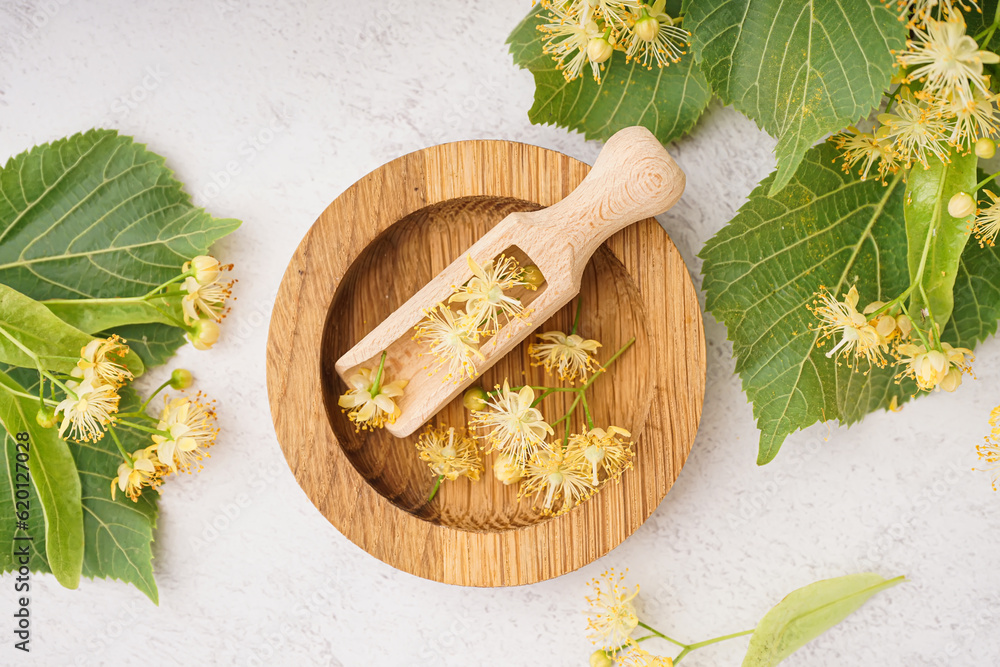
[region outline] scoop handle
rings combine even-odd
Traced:
[[[685,186],[685,175],[662,145],[647,128],[636,126],[620,130],[608,140],[590,172],[571,194],[554,205],[538,211],[515,214],[519,223],[533,228],[557,228],[567,239],[584,263],[608,237],[631,224],[666,211],[680,198]]]

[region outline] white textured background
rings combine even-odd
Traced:
[[[957,394],[928,397],[897,415],[877,414],[851,430],[820,425],[791,437],[773,464],[755,467],[756,435],[751,410],[740,390],[724,328],[707,315],[708,387],[701,429],[679,481],[646,525],[602,561],[552,581],[520,588],[480,590],[446,586],[401,573],[363,553],[326,522],[299,489],[274,439],[265,390],[265,338],[274,292],[296,244],[326,205],[354,181],[390,159],[434,143],[471,138],[502,138],[537,144],[592,162],[601,146],[556,128],[530,126],[531,75],[513,67],[503,41],[531,5],[527,0],[338,2],[209,0],[89,2],[1,0],[0,5],[0,158],[93,126],[119,128],[164,155],[199,203],[218,216],[241,218],[244,227],[217,247],[219,257],[237,262],[238,302],[213,353],[183,349],[176,362],[195,369],[199,387],[220,399],[223,434],[204,473],[165,485],[155,563],[162,601],[158,608],[124,583],[85,580],[78,591],[63,590],[48,576],[34,580],[34,665],[151,664],[160,665],[584,665],[592,649],[584,636],[584,582],[607,566],[630,567],[649,623],[690,641],[751,627],[784,593],[817,579],[861,571],[909,575],[911,581],[877,597],[858,614],[787,661],[789,667],[1000,665],[1000,569],[997,565],[1000,501],[984,474],[969,471],[991,407],[1000,401],[1000,344],[992,340],[978,351],[977,374]],[[693,135],[669,148],[688,175],[687,192],[663,221],[699,284],[697,251],[735,212],[756,183],[773,168],[772,140],[734,111],[713,104]],[[13,580],[0,578],[0,664],[27,664],[12,647]],[[697,652],[684,661],[690,667],[739,665],[745,638]]]

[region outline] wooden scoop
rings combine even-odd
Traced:
[[[402,412],[395,423],[385,425],[388,431],[398,437],[409,436],[476,379],[472,377],[459,382],[443,379],[447,371],[432,372],[433,364],[424,344],[413,340],[414,329],[431,306],[448,300],[455,285],[462,285],[473,276],[467,260],[470,255],[480,266],[515,248],[528,257],[522,264],[535,264],[546,278],[531,300],[529,317],[511,319],[493,337],[481,342],[480,349],[485,358],[476,361],[477,377],[571,300],[579,291],[583,272],[591,256],[607,238],[629,225],[668,210],[679,198],[685,186],[685,175],[655,137],[644,127],[629,127],[618,132],[609,139],[588,175],[567,198],[545,209],[508,215],[338,360],[334,368],[345,381],[360,367],[376,369],[383,351],[387,351],[383,381],[409,380],[404,395],[396,400]]]

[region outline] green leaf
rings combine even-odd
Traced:
[[[742,667],[774,667],[797,650],[839,623],[859,608],[872,596],[903,581],[904,577],[887,580],[877,574],[865,573],[819,581],[792,592],[766,614],[754,630]]]
[[[708,242],[702,252],[706,307],[727,326],[743,387],[753,404],[760,435],[758,464],[772,461],[787,435],[819,420],[838,419],[850,422],[875,409],[888,406],[892,396],[902,399],[906,388],[891,382],[892,370],[875,368],[865,377],[827,357],[819,342],[814,316],[807,308],[822,285],[838,297],[857,285],[863,304],[895,297],[908,286],[903,215],[904,184],[899,176],[884,187],[873,180],[861,181],[853,174],[842,172],[832,164],[838,152],[827,143],[810,150],[790,184],[773,196],[768,196],[775,174],[762,181],[733,220]]]
[[[953,195],[963,192],[974,196],[978,159],[972,151],[964,155],[953,152],[949,164],[933,158],[927,170],[917,165],[908,173],[904,211],[908,243],[908,263],[910,280],[914,281],[922,270],[922,278],[910,298],[910,314],[919,321],[921,308],[928,308],[936,324],[943,328],[950,319],[953,307],[953,290],[961,257],[974,225],[974,214],[960,219],[953,218],[948,211],[948,204]]]
[[[86,546],[83,568],[83,576],[116,579],[132,584],[158,605],[158,591],[153,573],[152,560],[152,546],[157,519],[158,492],[146,489],[135,503],[120,493],[112,501],[110,487],[122,459],[109,435],[94,443],[70,443],[71,448],[81,472],[82,492]],[[148,436],[121,427],[118,431],[126,450],[132,452],[152,444]],[[137,409],[141,402],[129,388],[122,388],[122,412]]]
[[[535,8],[509,36],[508,41],[515,64],[533,73],[536,88],[533,105],[528,113],[532,124],[551,124],[581,132],[589,139],[605,140],[622,128],[637,125],[645,126],[664,144],[685,135],[692,129],[710,101],[711,95],[707,81],[691,56],[667,67],[648,70],[637,62],[627,63],[623,53],[616,51],[605,67],[600,85],[594,81],[588,70],[572,82],[567,82],[551,56],[543,52],[543,35],[536,28],[545,22],[539,15],[544,10],[540,6]]]
[[[867,374],[853,371],[846,363],[838,365],[819,347],[814,315],[806,308],[821,285],[840,297],[854,285],[860,291],[860,305],[895,298],[909,287],[904,215],[904,184],[900,176],[884,187],[874,180],[860,181],[856,175],[840,171],[833,164],[838,152],[827,143],[810,150],[790,184],[775,196],[767,195],[774,173],[761,183],[738,213],[702,250],[706,308],[727,326],[743,387],[752,403],[760,434],[758,464],[772,461],[787,435],[821,420],[836,419],[847,425],[858,421],[870,412],[905,402],[917,391],[912,380],[895,381],[896,367],[874,368]],[[943,340],[970,348],[996,331],[1000,308],[1000,260],[995,249],[967,243],[956,273],[954,316],[942,333]]]
[[[27,502],[28,512],[27,529],[19,529],[16,522],[12,520],[3,521],[0,525],[0,544],[4,546],[0,552],[0,573],[17,572],[22,564],[19,560],[17,552],[26,543],[29,553],[29,568],[31,572],[51,573],[46,556],[45,519],[41,503],[33,484],[23,488],[27,493],[27,499],[21,498],[21,502]],[[0,517],[15,517],[17,512],[23,510],[25,506],[16,504],[19,499],[15,496],[19,482],[23,484],[23,470],[17,468],[15,441],[4,429],[0,428],[3,435],[4,470],[5,474],[0,479]],[[19,471],[22,477],[18,478]]]
[[[118,327],[115,332],[127,341],[130,349],[138,355],[147,367],[152,367],[164,364],[186,341],[185,332],[178,328],[163,324],[130,325]],[[107,331],[100,335],[111,335]]]
[[[81,483],[73,457],[65,441],[59,438],[55,428],[41,428],[35,419],[38,408],[38,400],[19,396],[10,392],[25,392],[24,388],[5,373],[0,373],[0,423],[11,437],[4,439],[9,448],[12,440],[20,442],[19,434],[28,434],[27,464],[40,506],[29,508],[29,512],[43,511],[46,557],[48,566],[62,586],[75,589],[79,583],[84,558],[84,531],[81,498]],[[7,495],[13,496],[17,488],[16,484],[7,487]],[[8,468],[10,459],[16,456],[16,452],[7,451]]]
[[[0,328],[38,356],[45,369],[65,373],[72,372],[82,348],[95,338],[65,322],[40,303],[0,283]],[[24,351],[5,335],[0,334],[0,363],[29,368],[36,368],[35,361]],[[138,356],[131,352],[122,361],[136,377],[141,375],[144,367]]]
[[[942,331],[942,339],[953,345],[972,349],[978,343],[995,334],[1000,314],[1000,254],[995,246],[982,246],[974,241],[967,244],[959,261],[953,295],[954,307],[952,317]],[[1000,195],[1000,187],[993,181],[983,187]],[[980,170],[978,176],[980,182],[989,175]]]
[[[156,526],[158,493],[146,489],[135,504],[120,494],[115,500],[111,500],[110,487],[122,459],[110,436],[95,443],[66,442],[79,470],[80,495],[82,503],[84,544],[82,574],[87,577],[117,579],[134,585],[154,602],[158,602],[158,593],[152,570],[152,543]],[[33,572],[49,572],[41,512],[32,512],[27,533],[35,538],[29,542],[33,548],[30,567]],[[0,553],[0,572],[16,571],[17,565],[12,558],[15,547],[13,525],[0,525],[0,543],[5,547]],[[118,431],[126,450],[135,451],[148,445],[148,436],[123,428]],[[27,369],[10,369],[9,374],[14,375],[29,392],[36,391],[38,374]],[[0,480],[0,510],[5,510],[13,491],[13,473]],[[124,387],[121,391],[121,411],[133,410],[141,404],[135,393]],[[8,451],[8,472],[14,469],[12,454]],[[37,500],[31,499],[32,507],[38,507]]]
[[[84,297],[95,298],[138,296],[176,276],[184,262],[196,255],[208,253],[209,245],[239,227],[239,220],[216,219],[193,205],[160,156],[112,130],[93,130],[37,147],[9,160],[0,172],[0,281],[37,300]]]
[[[106,330],[116,330],[121,327],[136,324],[161,323],[176,326],[183,316],[179,299],[167,299],[159,297],[147,300],[111,299],[101,302],[73,299],[40,302],[53,314],[63,321],[82,331],[93,334]]]
[[[906,31],[894,12],[884,7],[879,0],[813,0],[801,3],[788,3],[783,0],[733,0],[725,2],[692,2],[683,24],[692,34],[692,48],[715,93],[776,138],[777,175],[770,184],[772,195],[788,184],[809,148],[828,134],[867,116],[879,105],[884,90],[888,87],[895,62],[891,50],[904,48]]]

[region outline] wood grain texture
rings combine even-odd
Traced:
[[[608,140],[587,176],[567,197],[546,208],[531,211],[513,210],[482,235],[452,253],[453,260],[421,283],[410,297],[385,316],[337,359],[334,370],[346,381],[362,367],[376,368],[383,351],[388,351],[394,378],[409,380],[409,390],[396,401],[403,414],[385,429],[400,438],[411,435],[490,367],[518,345],[538,323],[548,320],[579,292],[584,271],[596,249],[614,233],[638,221],[666,211],[681,197],[685,183],[684,174],[656,138],[645,127],[631,127],[620,130]],[[428,309],[448,299],[455,285],[462,285],[472,277],[468,258],[482,265],[503,255],[512,256],[538,267],[546,280],[535,293],[529,293],[531,318],[512,318],[494,335],[480,342],[481,360],[476,361],[476,376],[442,381],[445,371],[429,372],[424,346],[413,340],[413,328],[424,318]]]
[[[414,449],[415,436],[398,439],[386,432],[356,433],[336,403],[345,388],[333,365],[340,356],[507,215],[551,205],[565,198],[586,177],[589,167],[560,153],[504,141],[467,141],[433,147],[401,157],[368,174],[337,198],[318,219],[293,256],[279,290],[271,320],[267,356],[268,393],[277,436],[292,471],[314,505],[349,539],[388,564],[422,577],[453,584],[488,586],[527,584],[561,575],[595,560],[622,542],[646,520],[673,484],[689,453],[700,418],[705,382],[705,349],[700,308],[685,265],[663,229],[651,218],[617,232],[598,249],[582,274],[581,291],[585,306],[580,332],[605,343],[598,358],[605,358],[633,335],[638,341],[592,389],[595,421],[629,428],[635,437],[635,468],[572,511],[556,518],[543,518],[528,501],[516,502],[516,489],[498,484],[491,474],[492,454],[485,458],[486,471],[479,482],[446,482],[432,504],[423,502],[434,480]],[[483,375],[483,384],[523,378],[541,382],[542,370],[528,366],[525,340]],[[443,423],[462,426],[467,416],[458,397],[434,418]],[[569,328],[572,306],[567,305],[538,329]],[[542,405],[546,414],[562,414],[556,398]]]

